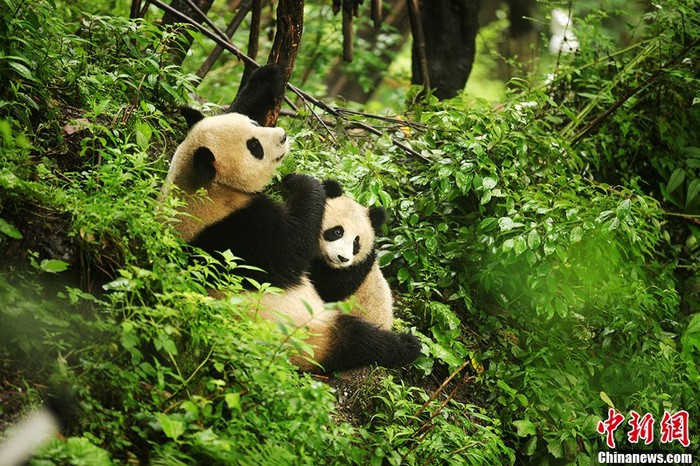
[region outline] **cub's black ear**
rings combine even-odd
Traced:
[[[193,171],[197,181],[206,184],[211,182],[214,178],[216,174],[216,170],[214,166],[215,157],[212,151],[206,147],[200,147],[195,150],[193,157]]]
[[[258,69],[252,73],[249,80],[239,91],[233,102],[227,112],[243,114],[254,120],[262,126],[264,126],[267,113],[274,109],[276,103],[284,97],[285,87],[285,77],[283,68],[275,64],[268,64]]]
[[[190,107],[183,106],[180,107],[180,111],[185,120],[187,124],[188,130],[192,128],[195,124],[204,119],[204,115],[199,111]]]
[[[340,184],[335,180],[328,179],[323,182],[323,187],[327,198],[335,198],[339,197],[343,194],[343,190]]]
[[[386,210],[382,207],[369,207],[369,215],[372,226],[376,234],[381,234],[381,226],[385,223],[386,219]]]

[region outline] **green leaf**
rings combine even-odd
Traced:
[[[15,239],[21,239],[23,236],[20,231],[15,228],[12,224],[1,218],[0,219],[0,233],[4,234],[9,237]]]
[[[185,432],[185,426],[183,422],[171,419],[167,414],[161,413],[156,413],[156,416],[160,424],[164,434],[169,438],[176,440]]]
[[[517,429],[516,435],[519,437],[526,437],[532,435],[536,435],[536,428],[535,424],[530,421],[526,419],[517,420],[512,423]]]
[[[527,244],[530,249],[536,249],[540,246],[541,242],[541,239],[539,234],[537,230],[533,229],[528,235],[527,240]]]
[[[618,206],[616,210],[616,214],[617,218],[622,219],[626,218],[629,214],[631,210],[631,200],[629,199],[624,199]]]
[[[18,62],[14,61],[10,61],[9,64],[12,69],[18,74],[22,77],[27,80],[36,82],[37,80],[35,76],[32,73],[27,66]]]
[[[602,401],[604,401],[609,407],[614,408],[616,408],[615,407],[612,401],[609,397],[605,392],[601,391],[599,395]]]
[[[521,254],[527,250],[527,243],[525,237],[521,235],[515,238],[514,239],[514,251],[516,255],[520,255]]]
[[[510,217],[501,217],[498,221],[499,226],[502,232],[511,230],[511,229],[524,226],[522,223],[517,222],[513,221]]]
[[[484,189],[489,190],[493,189],[497,184],[497,180],[493,178],[489,177],[485,177],[484,179],[483,177],[482,187],[483,185]]]
[[[537,445],[537,437],[535,436],[531,436],[526,442],[525,446],[523,448],[523,453],[528,456],[532,456],[535,453]]]
[[[238,393],[227,393],[225,396],[225,401],[229,409],[234,410],[234,409],[239,411],[241,410],[240,399],[240,394]]]
[[[693,347],[700,351],[700,313],[695,313],[681,339],[682,346],[684,351],[689,351],[689,349]]]
[[[547,440],[547,449],[554,457],[558,459],[563,457],[563,451],[562,442],[558,439],[553,439],[551,440]]]
[[[685,178],[686,174],[685,170],[679,167],[674,170],[669,179],[666,190],[669,194],[676,190],[683,182]]]
[[[700,159],[700,147],[688,146],[683,149],[683,155],[692,158]]]
[[[578,227],[573,228],[570,233],[570,242],[573,243],[579,242],[582,240],[583,236],[583,230],[581,227],[577,226]]]
[[[485,218],[480,222],[478,227],[479,231],[486,232],[492,230],[499,221],[496,218],[492,217],[489,217]]]
[[[40,269],[45,272],[52,273],[57,273],[65,271],[69,266],[69,264],[63,261],[54,259],[48,260],[44,259],[40,264]]]
[[[689,207],[692,202],[693,202],[700,192],[700,179],[696,179],[689,183],[686,199],[686,207]]]

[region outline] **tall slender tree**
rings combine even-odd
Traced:
[[[441,99],[453,97],[464,88],[472,68],[476,49],[475,40],[479,25],[478,18],[480,0],[407,0],[410,6],[420,6],[414,9],[417,14],[412,25],[413,35],[412,64],[412,83],[421,84],[434,90],[434,95]]]

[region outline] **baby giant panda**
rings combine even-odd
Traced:
[[[276,93],[284,83],[281,69],[269,65],[255,72],[230,109],[238,113],[206,117],[191,108],[183,112],[189,127],[188,134],[176,150],[161,195],[180,195],[184,204],[175,226],[188,243],[213,255],[227,250],[263,272],[237,268],[236,273],[281,288],[285,293],[248,294],[252,314],[297,328],[307,328],[309,336],[306,341],[313,349],[313,355],[297,355],[292,361],[303,370],[327,372],[341,371],[372,364],[388,367],[400,367],[413,362],[419,354],[419,341],[411,333],[398,334],[383,330],[358,317],[327,308],[308,278],[309,265],[317,253],[325,200],[324,188],[315,178],[300,174],[290,174],[283,179],[284,203],[277,202],[261,192],[273,177],[288,149],[288,141],[284,129],[263,127],[246,115],[262,115],[261,107],[275,101],[266,97]],[[203,189],[207,196],[198,194]]]
[[[385,330],[391,330],[393,318],[391,290],[378,265],[375,244],[375,238],[385,221],[386,215],[382,207],[364,207],[349,197],[344,195],[340,184],[332,180],[326,180],[323,184],[326,195],[326,202],[322,225],[319,252],[312,264],[310,277],[321,298],[327,302],[343,301],[354,295],[356,308],[352,313]]]

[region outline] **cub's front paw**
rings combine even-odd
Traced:
[[[282,187],[287,193],[309,192],[322,191],[323,188],[318,180],[309,175],[298,173],[292,173],[282,177]]]

